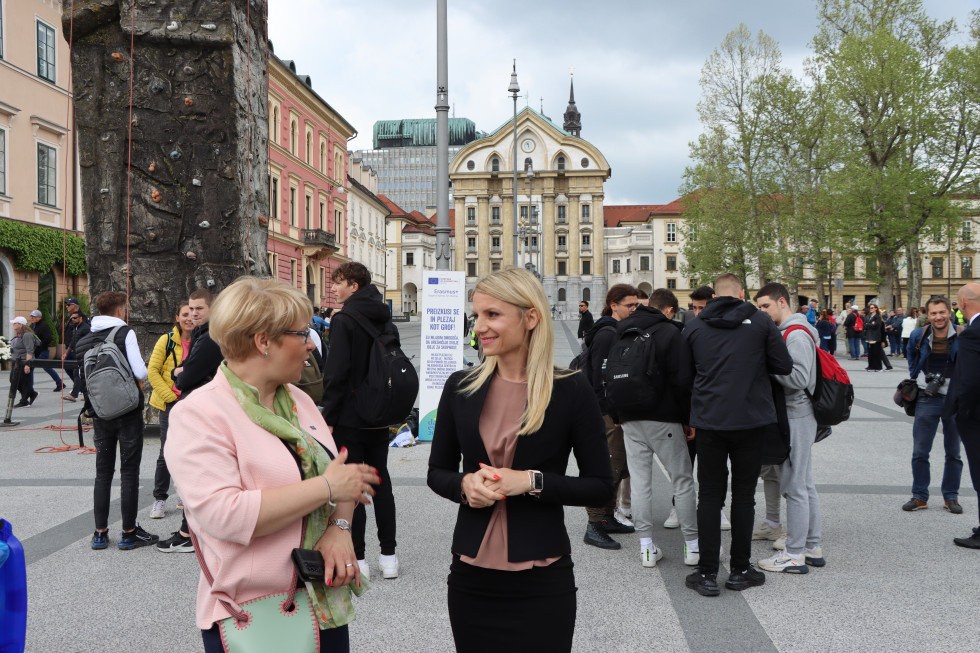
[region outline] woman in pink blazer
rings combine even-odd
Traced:
[[[211,575],[202,573],[198,589],[196,621],[202,632],[206,651],[222,651],[219,623],[241,612],[241,603],[297,587],[291,554],[293,548],[317,549],[324,556],[326,581],[306,586],[319,627],[321,650],[349,651],[347,624],[354,619],[350,594],[363,592],[349,528],[355,502],[368,503],[378,479],[376,470],[366,465],[346,464],[346,449],[338,453],[328,428],[312,400],[295,387],[314,343],[308,338],[312,307],[304,294],[273,279],[243,278],[228,286],[211,307],[210,333],[226,357],[214,379],[178,404],[172,412],[165,458],[186,509],[187,518],[204,566]]]

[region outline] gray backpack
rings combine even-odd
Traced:
[[[111,420],[126,414],[138,408],[140,401],[140,391],[124,351],[121,351],[115,341],[116,333],[124,326],[116,326],[109,331],[103,342],[93,347],[84,354],[83,363],[83,372],[86,396],[97,417],[106,420]]]

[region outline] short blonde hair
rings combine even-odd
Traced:
[[[276,279],[245,276],[236,280],[221,293],[211,306],[209,331],[211,337],[219,346],[225,358],[232,361],[241,361],[257,353],[253,337],[257,333],[266,333],[270,339],[278,341],[298,321],[311,322],[312,308],[308,297],[299,290]]]

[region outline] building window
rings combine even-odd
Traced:
[[[559,235],[557,239],[557,250],[563,252],[567,250],[567,237],[564,235]]]
[[[591,292],[590,288],[587,287],[582,289],[582,299],[585,301],[591,301]]]
[[[305,199],[305,229],[312,229],[311,217],[312,197],[306,194]]]
[[[559,156],[557,159],[557,170],[562,171],[566,169],[566,160],[564,156]]]
[[[296,226],[296,209],[295,205],[296,201],[296,188],[290,187],[289,214],[289,222],[290,226]]]
[[[326,230],[326,225],[324,224],[325,208],[325,203],[321,201],[319,204],[319,228],[325,230]]]
[[[566,211],[567,207],[564,205],[559,205],[557,208],[557,223],[562,224],[566,224]]]
[[[581,167],[584,169],[588,168],[589,164],[589,160],[587,158],[583,157],[580,162]]]
[[[855,279],[855,258],[848,258],[843,261],[844,275],[844,279]]]
[[[492,250],[490,250],[494,253],[499,253],[501,250],[500,236],[494,236],[491,238]]]
[[[312,166],[312,132],[308,131],[306,135],[306,150],[305,154],[307,163]]]
[[[667,289],[674,290],[677,288],[677,280],[673,278],[668,278],[667,281]]]
[[[271,219],[278,219],[280,218],[278,202],[278,190],[279,182],[278,178],[274,177],[273,176],[271,184],[271,198],[270,215]]]
[[[875,278],[878,273],[878,262],[876,258],[872,257],[865,257],[865,278]]]
[[[631,259],[627,258],[629,259],[626,259],[626,272],[629,273],[631,272]]]
[[[296,259],[290,259],[290,284],[294,286],[296,285],[297,275],[297,263]]]
[[[476,253],[476,240],[477,240],[475,236],[468,236],[467,239],[467,249],[468,253]]]
[[[666,255],[666,271],[677,271],[677,255]]]
[[[56,162],[57,156],[54,148],[38,142],[37,147],[37,200],[39,204],[50,206],[56,206],[57,198],[57,173]]]
[[[530,225],[538,225],[538,209],[536,205],[532,205],[530,208]]]
[[[500,161],[498,157],[493,157],[491,161],[491,172],[499,172],[500,168]]]
[[[582,275],[591,275],[591,260],[582,260]]]
[[[973,256],[962,256],[961,259],[961,278],[966,279],[973,280]]]
[[[582,242],[582,250],[591,250],[591,238],[590,234],[583,234],[581,238]]]
[[[467,207],[467,223],[473,226],[476,222],[475,215],[475,207]]]
[[[406,266],[413,266],[414,264],[414,253],[412,252],[407,252],[406,255]]]
[[[565,288],[560,288],[558,291],[558,301],[561,302],[565,302],[567,297],[566,290]]]
[[[666,243],[677,243],[677,227],[676,223],[670,222],[666,224]]]
[[[688,238],[689,242],[697,242],[697,226],[692,223],[688,223]]]
[[[581,206],[581,222],[590,222],[590,205],[586,204]]]
[[[961,229],[961,240],[972,240],[972,223],[971,219],[966,221],[963,221]]]
[[[297,148],[297,125],[296,121],[291,121],[290,128],[290,152],[295,155]]]
[[[51,27],[37,20],[37,75],[41,78],[53,83],[56,82],[55,30]]]
[[[524,159],[524,170],[525,172],[532,168],[532,160],[529,156]]]
[[[0,194],[6,194],[6,131],[0,128]],[[0,34],[2,34],[2,23],[0,23]]]
[[[491,207],[491,220],[492,224],[500,224],[500,207]]]
[[[639,260],[640,267],[640,271],[650,271],[650,257],[646,256],[641,256]]]
[[[931,260],[932,273],[932,277],[938,279],[944,278],[944,264],[945,260],[944,257],[939,257],[933,256]]]
[[[327,171],[326,158],[326,143],[321,141],[320,148],[320,172],[325,175]]]
[[[520,221],[522,224],[526,224],[528,217],[528,208],[525,204],[520,207]]]
[[[621,273],[620,260],[615,258],[612,262],[612,273],[617,274]]]
[[[496,261],[492,262],[491,267],[492,272],[496,272],[500,270],[501,269],[501,265],[499,261]]]
[[[473,277],[477,276],[477,269],[476,262],[467,262],[467,276]]]
[[[467,169],[471,171],[475,169],[475,162],[471,160],[469,160],[466,165],[467,165]]]
[[[562,260],[557,262],[557,276],[567,276],[567,265],[566,261]]]

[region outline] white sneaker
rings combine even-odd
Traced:
[[[752,535],[752,540],[764,540],[777,541],[783,534],[783,530],[782,525],[773,528],[765,519],[754,528]],[[785,547],[778,547],[781,550]]]
[[[653,544],[649,547],[641,547],[641,558],[642,566],[646,568],[651,568],[656,566],[657,561],[663,558],[663,551]]]
[[[802,574],[808,573],[809,569],[802,556],[792,556],[784,551],[780,551],[769,558],[762,559],[757,563],[761,569],[772,572],[778,572]]]
[[[631,519],[632,517],[631,513],[621,508],[617,508],[614,512],[614,519],[621,524],[628,527],[633,527],[634,525]]]
[[[686,543],[684,546],[684,564],[690,566],[698,566],[700,557],[699,555],[699,551],[691,551]]]
[[[360,574],[363,579],[370,581],[370,568],[368,564],[365,559],[359,559],[357,562],[360,570]]]
[[[731,531],[731,524],[725,514],[723,510],[721,512],[721,520],[720,529],[723,531]]]
[[[675,508],[672,509],[668,517],[665,521],[663,525],[664,528],[671,529],[679,528],[680,524]]]
[[[775,550],[784,550],[786,545],[786,536],[787,535],[783,534],[773,542],[772,547]]]
[[[399,573],[399,562],[396,555],[379,555],[379,565],[384,579],[393,579],[398,577]]]
[[[150,518],[157,519],[163,518],[165,515],[166,509],[165,511],[166,502],[163,500],[155,500],[151,509],[150,514]]]

